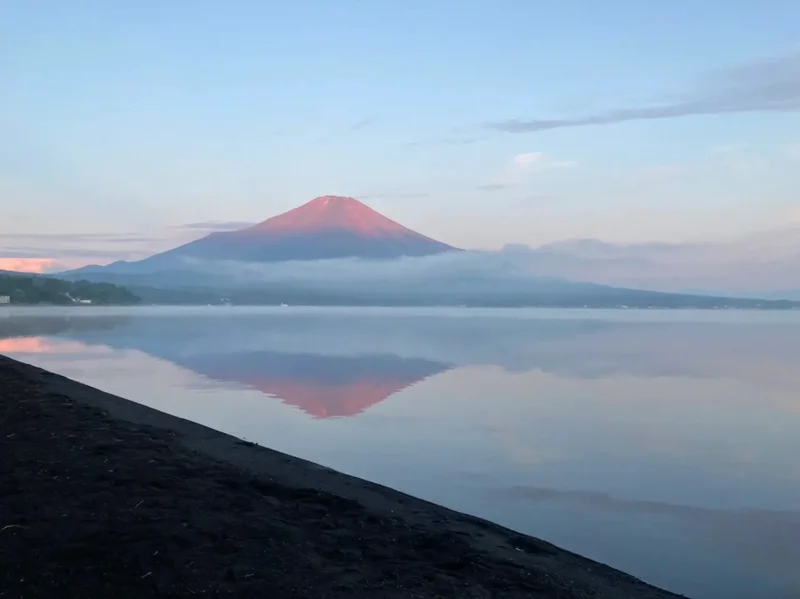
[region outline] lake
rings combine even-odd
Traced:
[[[497,522],[629,572],[653,584],[699,599],[784,599],[800,597],[800,355],[800,312],[414,309],[240,308],[4,308],[0,308],[0,352],[127,398],[237,436]]]

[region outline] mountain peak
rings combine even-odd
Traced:
[[[155,263],[168,263],[177,258],[255,262],[268,262],[346,258],[389,259],[407,256],[426,256],[454,250],[454,248],[409,229],[379,213],[355,198],[335,195],[323,195],[295,208],[247,228],[233,231],[217,232],[174,249],[145,259],[148,269]]]
[[[351,232],[363,237],[382,238],[410,235],[419,236],[414,232],[384,216],[353,197],[332,195],[325,195],[316,198],[298,207],[264,221],[248,229],[252,233],[287,234],[310,233],[333,230],[342,230]]]

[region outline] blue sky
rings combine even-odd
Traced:
[[[800,217],[800,41],[797,36],[800,6],[795,0],[680,0],[647,3],[633,0],[537,2],[522,0],[407,0],[399,3],[358,0],[229,1],[192,0],[117,2],[80,0],[4,1],[0,6],[0,189],[5,218],[0,221],[0,259],[55,258],[65,263],[105,261],[163,249],[204,232],[187,224],[212,221],[258,221],[324,194],[352,195],[408,226],[461,247],[490,248],[509,242],[536,244],[565,238],[594,237],[615,241],[712,239],[783,226]]]

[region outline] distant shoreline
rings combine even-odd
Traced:
[[[799,305],[781,306],[743,306],[729,307],[685,306],[670,307],[666,306],[643,307],[631,306],[551,305],[547,304],[533,305],[497,305],[491,304],[479,305],[393,304],[315,304],[245,303],[240,304],[172,303],[103,304],[0,304],[0,310],[19,308],[63,308],[67,309],[118,308],[178,308],[182,307],[193,308],[306,308],[392,308],[403,309],[414,308],[437,309],[503,309],[514,310],[518,309],[618,311],[623,312],[690,311],[717,312],[788,312],[800,310],[800,302],[790,302]]]
[[[3,526],[0,584],[10,596],[86,597],[108,595],[189,597],[203,593],[232,593],[238,596],[435,598],[444,597],[675,599],[678,595],[662,591],[621,572],[503,527],[259,446],[109,394],[0,355],[0,415],[0,465],[6,491],[0,498]]]
[[[147,306],[147,304],[135,303],[121,303],[117,304],[109,303],[66,303],[62,304],[52,303],[10,303],[6,304],[0,304],[0,310],[7,308],[36,308],[40,307],[45,308],[72,308],[81,309],[101,307],[134,307]]]

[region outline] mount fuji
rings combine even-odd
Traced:
[[[254,225],[237,230],[217,232],[142,260],[87,267],[56,274],[60,278],[126,285],[148,303],[209,303],[323,305],[445,305],[599,307],[687,307],[762,306],[759,301],[647,291],[580,281],[584,277],[563,278],[555,272],[544,272],[524,251],[520,257],[513,252],[464,251],[411,230],[350,197],[326,195]]]
[[[382,215],[354,198],[329,195],[315,198],[303,205],[244,229],[213,233],[175,248],[135,262],[116,262],[104,267],[92,266],[82,268],[70,273],[91,272],[138,273],[172,270],[191,260],[260,263],[296,261],[311,261],[350,258],[377,260],[427,256],[458,250],[453,247],[420,234]]]

